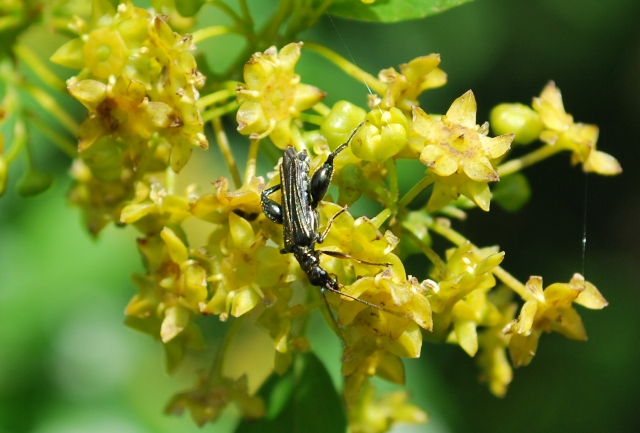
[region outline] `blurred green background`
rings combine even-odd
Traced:
[[[633,164],[640,160],[640,141],[633,131],[640,112],[640,4],[637,0],[479,0],[425,20],[389,25],[356,23],[327,17],[304,37],[324,43],[371,73],[437,51],[450,78],[446,87],[428,92],[423,104],[427,111],[442,112],[466,90],[473,89],[479,106],[478,123],[487,119],[490,108],[501,102],[529,102],[552,79],[562,91],[566,109],[578,121],[600,125],[598,148],[619,158],[625,173],[613,178],[586,176],[564,154],[526,170],[533,190],[532,200],[517,214],[509,214],[494,206],[489,214],[471,211],[468,221],[454,225],[478,245],[498,245],[507,252],[504,266],[523,282],[530,275],[542,275],[545,282],[568,281],[574,272],[584,272],[611,303],[603,312],[580,309],[590,340],[576,343],[557,335],[544,335],[531,366],[517,370],[505,399],[496,399],[477,380],[477,368],[458,346],[424,344],[422,358],[405,362],[412,399],[431,414],[430,424],[417,427],[399,426],[393,431],[442,432],[636,431],[640,426],[640,350],[635,343],[640,333],[640,294],[637,275],[640,263],[640,177]],[[45,142],[46,138],[37,134],[32,141],[41,165],[55,172],[54,187],[39,197],[23,200],[14,193],[20,172],[12,171],[7,193],[0,199],[0,433],[117,432],[127,433],[200,431],[189,419],[164,416],[161,409],[173,393],[190,386],[199,360],[189,361],[171,378],[165,374],[161,344],[123,326],[123,309],[135,291],[129,275],[141,269],[132,229],[107,228],[95,241],[83,230],[78,210],[69,207],[64,196],[70,185],[68,159]],[[304,53],[298,69],[305,81],[327,90],[329,104],[344,98],[365,105],[366,89],[311,52]],[[207,183],[221,175],[213,147],[202,163],[193,163],[192,178]],[[210,58],[231,58],[223,40],[202,45]],[[235,414],[231,408],[217,424],[204,427],[204,431],[226,432],[233,428]],[[63,39],[40,38],[37,47],[48,56]],[[410,273],[424,278],[427,262],[412,262]],[[274,2],[249,1],[254,10],[269,10]],[[206,325],[213,336],[223,327],[210,317]],[[586,221],[587,250],[583,258],[582,241]],[[338,353],[336,341],[326,353]],[[84,111],[73,105],[79,121]]]

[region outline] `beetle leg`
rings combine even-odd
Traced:
[[[348,210],[348,206],[345,206],[339,211],[330,218],[326,227],[322,234],[318,237],[317,242],[318,243],[323,243],[323,242],[327,235],[331,227],[333,222],[337,217],[343,213]]]
[[[317,252],[334,257],[344,259],[349,259],[365,265],[380,266],[388,267],[392,265],[391,263],[378,263],[370,262],[358,259],[348,254],[340,252],[334,251],[321,250],[317,250]]]
[[[279,184],[266,189],[261,192],[261,207],[263,212],[268,219],[275,223],[279,224],[283,224],[283,214],[281,205],[268,197],[271,194],[281,189],[281,185]]]

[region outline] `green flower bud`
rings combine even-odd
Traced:
[[[121,150],[118,144],[118,140],[106,136],[101,138],[90,147],[81,153],[81,157],[90,169],[93,175],[98,179],[104,181],[114,181],[120,178],[122,171],[122,165]]]
[[[51,174],[34,170],[30,170],[25,175],[18,183],[17,188],[18,194],[24,197],[34,196],[48,189],[52,183],[52,178]]]
[[[350,205],[358,200],[362,194],[363,185],[366,183],[366,179],[362,170],[358,164],[348,163],[336,174],[336,182],[338,183],[339,197],[339,202],[343,204]]]
[[[501,135],[509,133],[515,133],[514,144],[521,144],[525,145],[529,144],[538,138],[543,128],[543,125],[539,114],[531,108],[525,105],[517,103],[503,103],[493,108],[490,114],[490,123],[493,130],[496,135]]]
[[[353,154],[364,160],[381,163],[398,153],[407,143],[408,132],[409,128],[407,119],[400,109],[393,107],[389,110],[375,109],[369,112],[366,117],[367,122],[359,130],[352,139],[351,147]]]
[[[366,111],[359,107],[346,101],[339,101],[333,107],[320,128],[322,133],[326,138],[331,149],[334,150],[341,144],[346,142],[353,131],[364,119],[366,115]]]
[[[493,199],[504,209],[509,212],[516,212],[521,208],[529,201],[531,194],[531,189],[526,177],[521,173],[514,173],[501,179],[493,190],[492,195]]]

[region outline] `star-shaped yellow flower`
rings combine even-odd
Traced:
[[[505,328],[505,332],[512,333],[509,348],[512,361],[515,367],[528,365],[535,354],[540,336],[543,331],[548,333],[555,331],[570,339],[585,340],[587,336],[581,318],[571,304],[576,303],[591,309],[602,309],[608,304],[596,287],[587,281],[579,274],[575,274],[569,283],[554,283],[543,290],[542,277],[532,276],[526,284],[525,302],[517,319]]]
[[[275,46],[270,47],[263,53],[255,53],[244,68],[244,76],[245,84],[238,85],[237,92],[237,99],[240,106],[237,113],[238,130],[241,134],[250,135],[256,139],[268,136],[279,147],[283,149],[291,143],[291,121],[297,119],[302,111],[309,109],[324,98],[325,94],[316,87],[300,83],[300,76],[294,72],[294,68],[300,56],[302,43],[289,43],[278,52]]]
[[[384,69],[379,74],[379,78],[383,83],[387,83],[387,90],[380,102],[380,107],[387,110],[393,106],[405,112],[411,111],[412,107],[419,105],[417,99],[420,94],[426,90],[432,88],[440,87],[446,84],[447,76],[445,72],[438,68],[440,61],[440,54],[429,54],[431,55],[416,58],[405,64],[400,65],[400,74],[393,68]]]
[[[614,157],[606,153],[596,150],[596,145],[598,138],[598,126],[580,123],[574,123],[573,117],[565,111],[560,90],[556,87],[554,82],[549,82],[538,98],[534,98],[532,106],[540,115],[544,128],[540,135],[540,139],[548,144],[564,148],[572,152],[571,160],[573,164],[582,163],[584,172],[593,172],[604,175],[615,175],[621,173],[621,166]]]
[[[476,125],[476,116],[477,106],[473,93],[469,91],[457,99],[442,118],[436,121],[418,107],[413,107],[413,126],[414,136],[410,141],[411,146],[420,154],[420,160],[429,167],[429,173],[433,178],[435,186],[427,208],[430,211],[438,210],[462,194],[475,202],[482,210],[489,211],[490,193],[487,182],[499,181],[499,176],[493,165],[493,161],[502,156],[509,150],[514,134],[506,134],[494,138],[488,137],[488,124]]]

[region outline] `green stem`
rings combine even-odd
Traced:
[[[318,103],[312,107],[312,109],[321,115],[325,117],[329,115],[331,111],[331,109],[326,105],[322,103]]]
[[[305,47],[310,49],[323,56],[332,62],[346,73],[371,88],[372,90],[381,95],[385,93],[387,88],[387,85],[339,55],[333,51],[319,44],[312,42],[305,42]]]
[[[514,277],[508,272],[500,266],[496,266],[491,272],[506,285],[519,295],[522,299],[527,299],[527,295],[528,296],[526,286]]]
[[[398,203],[398,209],[404,209],[423,191],[434,182],[434,179],[428,175],[410,189],[411,190],[406,193],[404,197],[402,197]]]
[[[47,137],[50,140],[61,150],[71,158],[78,158],[77,145],[66,137],[56,131],[36,116],[34,115],[29,115],[30,121],[34,123],[36,127],[42,131]]]
[[[435,219],[434,222],[428,226],[432,231],[439,234],[450,241],[456,246],[460,246],[469,241],[464,236],[454,230],[450,226],[439,223]],[[497,266],[492,269],[492,273],[506,285],[523,298],[525,298],[526,292],[526,286],[523,284],[500,266]],[[473,251],[479,251],[478,247],[472,244]]]
[[[311,16],[310,24],[312,25],[316,23],[322,14],[323,15],[326,11],[332,4],[335,0],[324,0],[322,4],[317,8],[315,10]]]
[[[541,161],[565,149],[560,146],[547,144],[542,147],[535,150],[530,153],[519,158],[514,159],[500,165],[497,169],[499,176],[506,176],[519,171],[524,168]]]
[[[208,0],[212,5],[218,8],[224,13],[237,25],[242,26],[244,22],[242,19],[232,8],[222,1],[218,0]]]
[[[389,203],[392,213],[395,214],[398,208],[398,198],[399,194],[398,185],[398,179],[395,161],[393,158],[388,158],[385,162],[385,166],[387,170],[388,174],[389,182]]]
[[[4,159],[7,165],[13,160],[17,157],[21,149],[26,145],[27,139],[27,135],[24,121],[19,115],[15,121],[14,125],[13,134],[13,142],[12,146],[6,154]],[[29,156],[29,164],[31,167],[30,155]]]
[[[448,271],[446,264],[438,254],[428,245],[422,240],[414,233],[405,227],[404,232],[409,236],[425,255],[433,264],[436,268],[439,275],[440,275],[444,278],[446,278]]]
[[[249,10],[246,0],[238,0],[239,5],[242,13],[243,20],[245,24],[246,27],[252,31],[254,24],[254,22]]]
[[[49,113],[73,136],[77,136],[79,127],[77,123],[55,100],[55,99],[41,89],[29,84],[22,84],[22,86],[39,104],[45,111]]]
[[[226,163],[233,180],[236,190],[242,186],[242,180],[236,163],[233,155],[231,151],[227,137],[219,117],[217,117],[212,119],[213,128],[219,148]]]
[[[204,122],[211,120],[215,118],[219,118],[228,113],[235,111],[238,107],[237,101],[233,101],[223,106],[217,107],[213,109],[206,111],[202,113],[202,118]]]
[[[258,151],[260,143],[260,139],[256,140],[251,140],[247,162],[244,179],[245,183],[249,183],[251,179],[255,176],[256,172],[257,161]]]
[[[319,126],[320,126],[324,123],[325,117],[320,115],[314,115],[306,113],[300,113],[300,119],[304,122]]]
[[[231,89],[224,89],[208,94],[198,99],[196,104],[199,109],[203,109],[208,106],[218,102],[223,101],[235,96],[235,92]]]
[[[64,81],[59,78],[48,68],[45,65],[35,53],[28,47],[22,44],[18,44],[12,48],[17,57],[30,67],[33,72],[45,83],[54,89],[61,91],[66,91],[66,85]]]
[[[292,5],[292,0],[280,0],[278,8],[270,20],[265,26],[258,36],[257,39],[267,44],[273,43],[281,25],[291,13],[293,8]]]
[[[193,41],[196,44],[208,38],[231,33],[239,33],[234,29],[227,26],[209,26],[195,31],[192,33]]]

